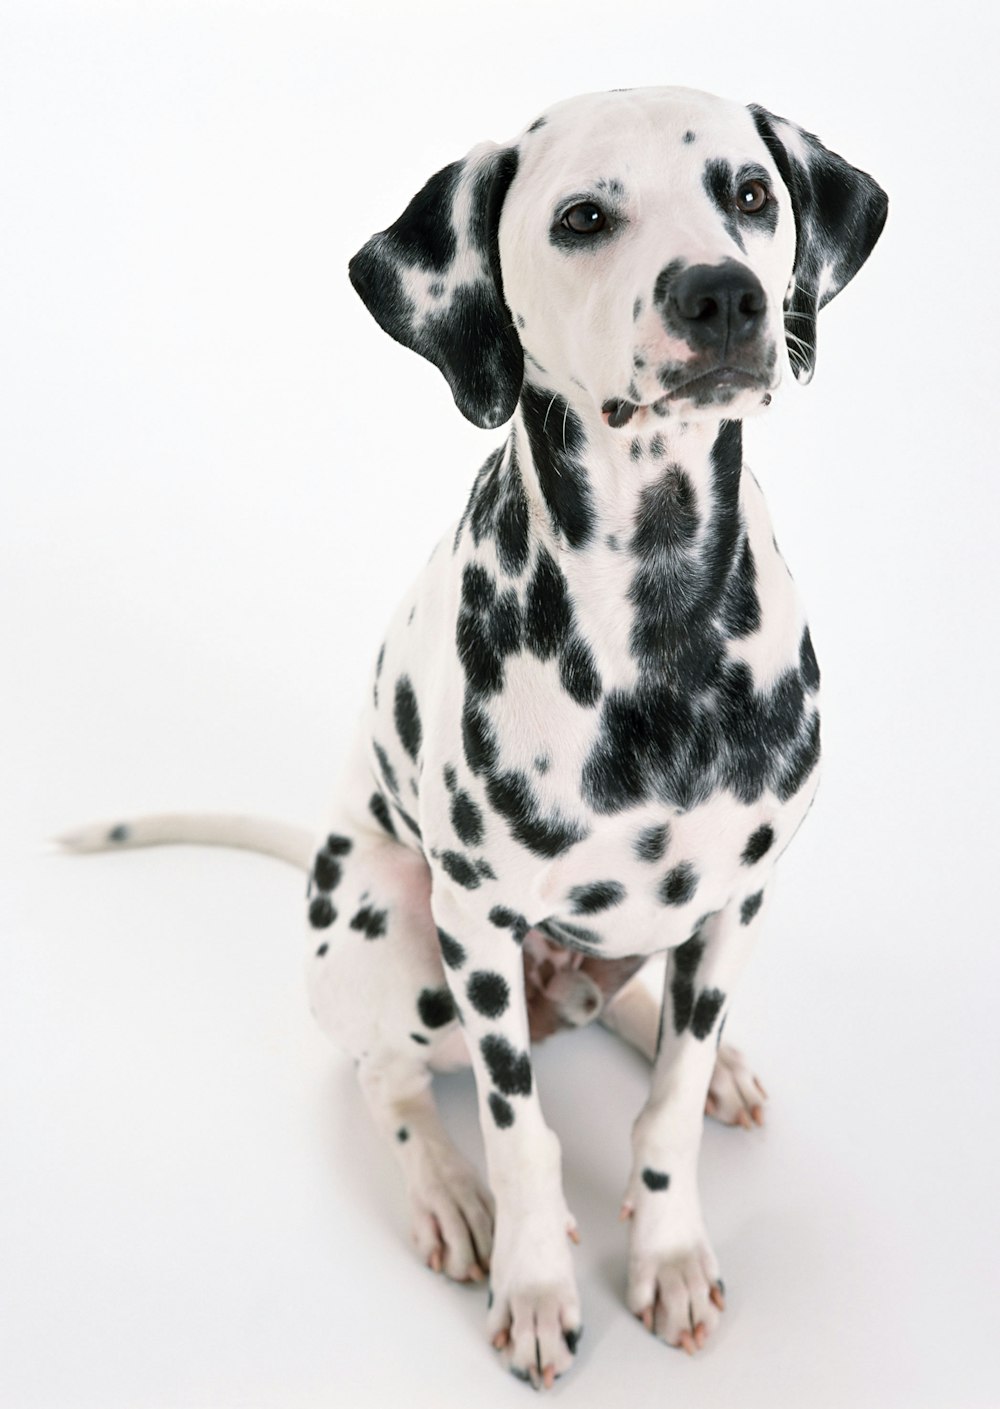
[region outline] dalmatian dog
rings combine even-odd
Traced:
[[[743,462],[742,420],[769,406],[785,365],[804,383],[815,368],[817,313],[861,268],[881,232],[888,204],[881,187],[801,128],[762,109],[675,87],[592,94],[555,105],[506,145],[483,144],[431,177],[396,221],[364,245],[349,265],[353,286],[382,329],[441,368],[461,412],[480,428],[510,428],[480,469],[460,521],[449,529],[398,610],[374,662],[367,706],[322,838],[244,819],[159,817],[87,829],[63,839],[75,850],[188,839],[267,849],[309,869],[307,984],[318,1023],[353,1058],[366,1103],[403,1171],[417,1250],[431,1268],[459,1281],[489,1281],[487,1335],[512,1373],[546,1389],[572,1365],[582,1325],[571,1247],[578,1230],[563,1193],[559,1141],[546,1122],[532,1064],[531,1041],[599,1020],[650,1059],[650,1093],[633,1126],[631,1171],[620,1212],[629,1225],[627,1305],[650,1333],[693,1354],[720,1323],[724,1289],[699,1202],[697,1167],[704,1112],[736,1125],[761,1120],[765,1093],[740,1055],[719,1041],[734,990],[760,930],[771,871],[814,800],[820,751],[819,670],[802,608],[756,481]],[[472,1063],[490,1187],[449,1141],[434,1105],[432,1071]],[[636,977],[648,957],[668,952],[662,1004]]]

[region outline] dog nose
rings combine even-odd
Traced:
[[[664,313],[668,323],[695,349],[723,354],[727,348],[749,342],[760,331],[766,308],[766,295],[760,282],[750,269],[734,261],[718,265],[696,265],[685,270],[670,283]]]

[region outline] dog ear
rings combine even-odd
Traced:
[[[792,280],[785,301],[785,324],[790,364],[798,382],[806,383],[812,379],[816,357],[816,323],[818,311],[848,283],[866,261],[881,233],[887,214],[888,196],[873,179],[824,146],[817,137],[754,103],[748,106],[759,133],[766,145],[791,196],[796,229],[796,253]]]
[[[350,281],[380,326],[394,339],[425,357],[441,369],[464,416],[482,428],[497,428],[513,414],[523,381],[523,353],[511,313],[504,302],[498,248],[498,228],[503,202],[518,167],[518,150],[488,143],[473,149],[463,161],[455,162],[433,175],[394,224],[371,238],[349,263]]]

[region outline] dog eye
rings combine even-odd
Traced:
[[[575,233],[582,234],[590,234],[604,230],[607,225],[607,218],[603,210],[595,204],[590,202],[583,202],[572,207],[566,211],[561,220],[562,225]]]
[[[769,197],[768,188],[759,180],[750,180],[743,183],[739,189],[736,202],[740,211],[751,214],[759,212],[765,205]]]

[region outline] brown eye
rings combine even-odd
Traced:
[[[600,207],[590,202],[583,202],[572,207],[563,214],[561,223],[567,228],[575,233],[582,234],[590,234],[604,230],[607,225],[607,217]]]
[[[740,211],[751,214],[759,212],[767,202],[769,193],[766,186],[758,180],[749,180],[740,187],[737,196],[737,206]]]

